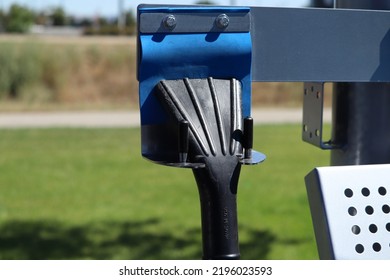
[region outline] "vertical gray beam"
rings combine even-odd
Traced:
[[[377,164],[390,163],[390,83],[337,83],[334,85],[333,106],[332,142],[343,145],[343,149],[332,150],[331,155],[331,165],[335,166],[344,165]],[[337,8],[350,9],[366,9],[385,10],[390,9],[390,1],[384,0],[336,0]]]
[[[340,82],[389,82],[390,68],[390,34],[389,30],[390,20],[389,11],[350,10],[342,9],[303,9],[253,7],[250,12],[251,16],[252,55],[252,80],[256,82],[269,81]]]

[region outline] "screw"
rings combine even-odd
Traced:
[[[173,30],[176,26],[176,19],[174,15],[167,15],[163,20],[163,24],[166,29]]]
[[[222,14],[218,16],[215,21],[216,22],[216,26],[220,29],[224,29],[228,27],[230,19],[229,18],[226,14]]]

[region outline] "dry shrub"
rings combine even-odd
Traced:
[[[138,82],[136,78],[136,55],[135,40],[109,39],[103,37],[89,41],[72,39],[71,43],[57,39],[23,40],[11,42],[1,42],[0,47],[0,100],[12,100],[28,104],[50,104],[65,105],[68,109],[73,107],[80,108],[120,108],[125,109],[138,107]],[[270,107],[289,106],[301,106],[303,87],[303,83],[252,83],[253,93],[252,98],[253,106],[266,106]],[[327,105],[331,96],[327,95]]]
[[[79,107],[84,105],[89,106],[106,104],[108,106],[136,107],[137,101],[138,82],[136,80],[135,51],[125,45],[89,44],[78,45],[72,44],[50,44],[33,41],[25,41],[5,44],[0,45],[0,100],[14,100],[27,103],[43,103],[62,104]]]

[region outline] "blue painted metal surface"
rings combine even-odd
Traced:
[[[174,34],[167,29],[167,33],[161,32],[152,34],[139,32],[138,45],[138,71],[141,119],[141,126],[154,125],[164,123],[167,117],[163,109],[153,94],[153,90],[159,81],[166,79],[171,80],[187,78],[204,78],[211,77],[221,79],[227,79],[234,78],[240,81],[242,85],[242,107],[244,116],[250,116],[251,98],[251,68],[252,46],[251,37],[249,31],[243,32],[214,32]],[[165,7],[141,6],[138,10],[138,19],[142,13],[201,13],[205,14],[218,12],[228,14],[249,12],[250,8],[204,7]]]

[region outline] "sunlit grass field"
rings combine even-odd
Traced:
[[[201,238],[199,200],[196,185],[191,171],[156,165],[143,159],[140,154],[140,130],[134,129],[34,129],[0,130],[0,259],[201,259]],[[238,191],[239,233],[242,259],[318,259],[303,177],[316,166],[328,165],[329,154],[301,141],[299,125],[265,125],[255,127],[255,148],[268,156],[265,163],[252,167],[243,167]]]

